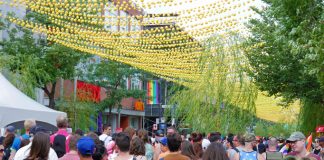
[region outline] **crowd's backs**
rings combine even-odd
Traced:
[[[315,142],[313,153],[307,152],[305,146],[306,137],[300,132],[295,132],[287,139],[271,137],[267,138],[255,136],[252,134],[240,134],[236,135],[230,134],[224,136],[219,132],[214,132],[206,134],[197,132],[189,134],[182,132],[180,135],[174,127],[169,127],[165,136],[162,131],[155,132],[150,136],[146,130],[142,129],[136,130],[129,127],[118,133],[112,133],[112,129],[110,125],[103,125],[103,129],[101,133],[90,132],[85,134],[79,129],[72,133],[68,133],[67,128],[68,122],[66,117],[60,116],[57,119],[58,131],[50,136],[44,128],[37,125],[34,120],[26,120],[24,124],[26,133],[20,136],[15,135],[15,128],[11,126],[6,127],[5,136],[0,138],[0,160],[6,160],[10,159],[19,160],[58,160],[83,160],[87,159],[100,160],[258,160],[269,159],[273,160],[286,159],[294,159],[299,158],[320,160],[320,155],[323,159],[323,150],[324,138],[318,138]]]

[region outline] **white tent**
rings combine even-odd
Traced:
[[[4,127],[15,122],[23,121],[26,119],[34,119],[38,122],[44,122],[56,126],[56,119],[58,115],[66,115],[66,113],[57,111],[49,108],[39,103],[27,96],[10,83],[0,72],[0,128]]]

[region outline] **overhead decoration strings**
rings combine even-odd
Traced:
[[[153,1],[137,0],[132,1],[120,0],[114,0],[112,1],[104,0],[14,0],[12,1],[0,1],[0,5],[13,8],[24,7],[29,10],[38,13],[47,17],[51,24],[45,24],[39,23],[26,19],[20,19],[12,16],[2,15],[17,25],[31,29],[33,32],[38,33],[46,34],[48,40],[58,43],[71,48],[134,66],[134,67],[151,72],[162,78],[187,84],[196,81],[202,74],[199,64],[200,58],[204,53],[203,40],[214,34],[223,35],[230,31],[239,32],[244,32],[245,29],[242,23],[251,17],[253,12],[250,8],[255,0],[216,0],[205,5],[182,8],[181,6],[191,5],[200,1],[197,0],[157,0]],[[178,9],[172,11],[166,10],[160,13],[150,14],[145,11],[157,8],[169,7]]]

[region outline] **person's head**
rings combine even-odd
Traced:
[[[111,129],[112,131],[111,126],[112,125],[106,124],[104,124],[103,127],[103,133],[109,135],[111,135]]]
[[[76,134],[80,136],[84,136],[84,132],[80,129],[78,129],[75,131],[75,135]]]
[[[24,121],[24,127],[27,133],[28,132],[29,132],[32,127],[36,126],[36,121],[33,119],[28,119]]]
[[[278,144],[278,140],[275,138],[273,137],[269,139],[268,142],[268,146],[270,150],[275,150],[276,149]]]
[[[194,142],[201,142],[203,139],[203,137],[201,133],[197,132],[193,132],[192,134],[191,132],[191,136],[190,140]]]
[[[252,148],[253,148],[253,147],[256,143],[256,138],[254,134],[248,133],[244,135],[244,137],[245,147]]]
[[[15,134],[14,133],[11,133],[7,134],[7,135],[3,141],[3,144],[4,148],[7,148],[11,146],[14,140],[15,136]]]
[[[180,149],[181,144],[182,140],[180,135],[176,133],[172,134],[169,134],[167,137],[167,144],[170,151],[171,152],[178,152]]]
[[[67,117],[63,115],[59,115],[56,120],[57,126],[60,130],[61,127],[63,129],[68,127],[68,121]]]
[[[228,137],[226,140],[226,147],[229,148],[234,148],[235,147],[234,144],[234,137]]]
[[[106,149],[104,145],[96,145],[95,148],[96,148],[94,154],[92,156],[93,160],[107,160],[108,158],[107,150]]]
[[[239,141],[238,136],[234,136],[233,139],[233,143],[235,147],[237,147],[241,146],[241,143]]]
[[[12,134],[16,133],[15,132],[15,127],[13,126],[7,126],[5,129],[5,136],[6,136],[11,133]]]
[[[125,127],[124,133],[127,133],[130,138],[133,138],[136,134],[136,130],[135,129],[131,127],[127,127],[126,129]]]
[[[41,126],[40,125],[36,125],[32,127],[32,129],[31,127],[29,132],[30,140],[31,141],[32,141],[36,134],[40,132],[45,133],[47,133],[47,130]]]
[[[2,159],[4,155],[4,146],[2,145],[0,145],[0,160],[2,160]]]
[[[176,127],[171,126],[167,128],[167,135],[173,134],[178,132],[176,130],[175,128]]]
[[[293,132],[287,140],[288,141],[290,142],[293,150],[294,151],[298,153],[299,153],[306,150],[305,145],[305,140],[306,138],[303,133],[299,132]]]
[[[78,154],[80,158],[88,158],[92,157],[93,153],[94,155],[95,149],[95,145],[94,141],[91,137],[85,136],[83,137],[82,137],[78,140],[77,145]]]
[[[145,156],[145,145],[143,140],[138,137],[135,137],[131,140],[130,145],[130,154],[137,156],[142,155],[140,156]]]
[[[40,159],[47,159],[49,154],[50,146],[50,139],[49,134],[42,132],[38,132],[33,136],[32,143],[29,155],[27,159],[29,160]]]
[[[229,160],[229,158],[228,158],[225,150],[222,144],[220,143],[219,143],[214,142],[210,144],[204,154],[202,158],[204,160]]]
[[[116,136],[116,140],[115,140],[118,152],[129,152],[130,147],[130,143],[131,139],[129,135],[130,134],[128,134],[124,132],[120,132],[122,133],[118,133]]]
[[[163,153],[169,151],[169,149],[167,145],[167,138],[166,137],[162,137],[159,142],[160,142],[161,146],[160,144],[161,150]]]
[[[214,133],[210,133],[209,140],[211,143],[214,142],[222,143],[221,142],[221,134],[218,132],[212,132]]]
[[[193,146],[190,142],[185,140],[186,141],[182,141],[181,146],[181,154],[186,156],[192,159],[197,159],[194,157],[196,157],[193,147]]]
[[[142,129],[141,128],[138,132],[138,137],[144,141],[144,143],[148,143],[149,139],[148,136],[148,132],[146,130]]]
[[[102,140],[101,142],[99,138],[99,137],[96,133],[92,132],[89,132],[87,135],[87,136],[92,138],[94,141],[96,145],[103,144]]]
[[[70,150],[77,151],[77,144],[78,140],[82,137],[77,134],[74,135],[71,135],[69,138],[70,142],[69,140],[69,146]]]
[[[318,141],[320,146],[323,148],[324,148],[324,136],[323,136],[321,137],[320,137]]]

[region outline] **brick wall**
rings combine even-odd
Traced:
[[[63,91],[64,99],[73,99],[74,87],[74,80],[64,80],[63,83]],[[126,98],[122,99],[121,104],[123,109],[134,110],[134,104],[136,100],[135,98],[129,97],[131,98]],[[55,100],[60,98],[61,90],[61,80],[58,80],[56,86]],[[108,97],[106,95],[106,90],[105,88],[101,88],[100,95],[100,99],[101,101]],[[48,87],[50,88],[50,84]],[[46,97],[47,97],[46,93],[45,96]]]

